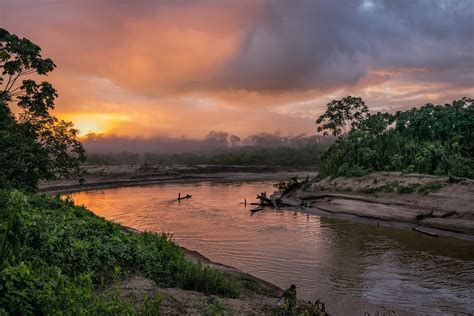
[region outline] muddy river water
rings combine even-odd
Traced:
[[[284,288],[293,283],[297,285],[298,298],[314,300],[321,297],[332,315],[362,315],[366,313],[383,315],[388,310],[401,314],[468,314],[474,312],[474,242],[447,237],[434,238],[405,229],[384,227],[321,216],[311,215],[295,210],[266,210],[250,215],[248,204],[246,209],[242,202],[246,198],[253,201],[255,194],[262,191],[273,192],[272,182],[226,183],[203,182],[190,184],[167,184],[86,191],[71,194],[76,203],[85,205],[95,213],[108,219],[141,230],[171,233],[178,244],[201,253],[214,261],[233,266]],[[175,201],[179,191],[181,195],[192,194],[192,198],[179,202]]]

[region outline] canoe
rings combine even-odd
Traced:
[[[188,196],[181,197],[176,200],[180,201],[178,200],[188,199],[192,197],[192,195],[186,195]]]

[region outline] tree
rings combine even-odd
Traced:
[[[54,107],[54,102],[58,94],[51,84],[45,81],[38,83],[32,79],[28,79],[30,75],[40,76],[49,74],[56,66],[52,60],[41,56],[41,48],[27,39],[22,39],[0,27],[0,160],[2,167],[0,171],[0,187],[18,187],[32,190],[36,189],[39,180],[54,180],[62,177],[73,178],[81,178],[82,172],[80,165],[85,159],[85,152],[80,142],[76,138],[79,130],[74,129],[72,123],[59,120],[49,113]],[[15,115],[11,108],[16,105],[19,110]]]
[[[237,146],[241,141],[241,138],[239,136],[235,135],[230,135],[229,140],[230,145],[233,147]]]
[[[206,135],[205,141],[209,147],[216,149],[221,148],[227,148],[229,135],[228,133],[220,131],[210,131],[207,136]]]
[[[327,132],[330,131],[332,136],[342,138],[346,137],[350,130],[356,128],[360,122],[361,122],[369,116],[368,108],[360,97],[348,96],[340,100],[334,100],[327,104],[327,111],[319,117],[315,123],[318,125],[317,130],[319,132],[324,131],[323,135],[326,136],[330,133]]]

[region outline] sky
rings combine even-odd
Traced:
[[[331,100],[351,95],[363,97],[371,111],[395,111],[422,105],[429,102],[442,104],[466,96],[474,97],[474,0],[311,0],[168,1],[134,0],[0,0],[0,26],[21,37],[26,37],[42,47],[42,56],[52,58],[58,67],[44,79],[52,83],[59,93],[54,112],[59,118],[73,121],[83,135],[90,132],[133,137],[181,137],[202,138],[211,130],[225,131],[244,137],[254,133],[280,131],[284,134],[316,133],[314,122]]]

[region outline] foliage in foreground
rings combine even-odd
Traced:
[[[351,112],[352,108],[351,99],[344,103],[344,112],[339,108],[327,107],[330,114],[326,113],[317,120],[321,130],[329,129],[339,138],[322,157],[322,163],[321,170],[323,175],[340,176],[361,176],[373,171],[397,171],[474,178],[474,112],[473,99],[464,98],[451,104],[441,105],[427,104],[421,107],[405,111],[400,111],[395,114],[383,113],[354,117],[359,110],[355,109]],[[349,125],[351,130],[346,133],[343,127]],[[335,111],[342,111],[339,116]]]
[[[120,300],[117,293],[112,290],[103,290],[120,277],[136,274],[152,279],[162,287],[176,287],[229,297],[238,297],[240,287],[227,275],[185,260],[182,250],[166,236],[149,233],[136,234],[127,232],[120,226],[97,217],[85,208],[75,206],[69,201],[63,201],[57,198],[28,195],[15,191],[2,190],[0,194],[0,245],[7,245],[0,248],[0,270],[0,315],[8,312],[12,314],[62,314],[65,310],[69,314],[134,314],[138,313],[130,302]],[[147,299],[143,313],[156,310],[159,303],[159,297]]]

